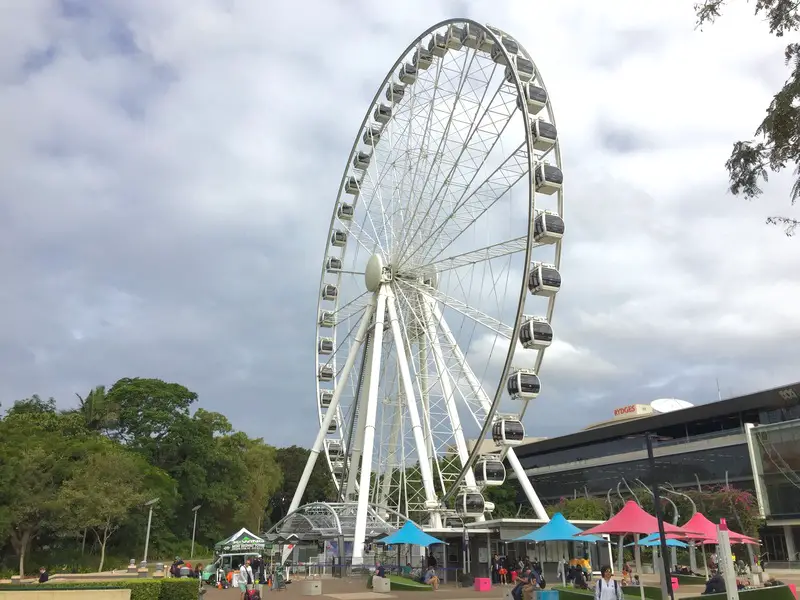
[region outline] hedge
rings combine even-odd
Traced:
[[[707,580],[705,576],[685,575],[678,574],[672,576],[677,577],[679,585],[705,585]]]
[[[748,590],[740,590],[739,593],[740,600],[795,600],[794,595],[788,586],[784,586],[765,587]],[[684,598],[683,600],[724,600],[728,597],[726,593],[714,594]]]
[[[429,584],[425,584],[411,578],[390,574],[388,577],[390,581],[391,589],[394,591],[429,591],[432,589]],[[367,579],[367,589],[373,589],[373,576],[371,573]]]
[[[559,591],[560,600],[585,600],[585,596],[594,596],[594,590],[595,580],[589,583],[590,588],[587,590],[583,590],[572,587],[557,586],[553,587]],[[644,586],[644,595],[647,600],[661,600],[661,591],[660,587],[648,586]],[[628,599],[641,598],[638,586],[627,586],[623,588],[623,597]],[[706,600],[705,595],[701,600]]]
[[[131,589],[131,600],[196,600],[198,587],[197,579],[181,578],[160,580],[150,579],[136,579],[99,582],[82,582],[78,581],[41,584],[0,584],[0,591],[39,591],[43,589],[70,590],[80,590]]]

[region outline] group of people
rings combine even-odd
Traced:
[[[494,554],[492,558],[491,571],[492,584],[501,584],[516,583],[517,578],[521,577],[523,572],[528,571],[535,574],[539,578],[543,579],[542,575],[543,569],[537,557],[531,561],[527,555],[517,560],[510,557],[501,556]]]

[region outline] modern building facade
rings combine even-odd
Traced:
[[[615,409],[615,418],[570,435],[542,440],[519,447],[516,454],[540,497],[545,503],[580,495],[610,497],[638,485],[637,479],[649,481],[650,473],[644,434],[654,434],[655,474],[658,480],[671,483],[676,489],[704,487],[726,484],[756,492],[765,524],[762,536],[770,560],[777,561],[795,561],[800,547],[800,386],[800,382],[782,387],[702,405],[661,413],[639,404]]]

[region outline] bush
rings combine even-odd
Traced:
[[[101,582],[65,582],[40,584],[0,584],[0,591],[38,591],[44,589],[69,590],[80,590],[131,589],[131,600],[194,600],[197,596],[198,583],[196,579],[186,579],[182,578],[161,580],[147,579],[137,579]]]
[[[676,575],[679,585],[704,585],[707,581],[704,576],[684,575]]]
[[[794,596],[788,586],[783,586],[767,587],[748,590],[740,590],[739,593],[740,600],[795,600]],[[683,600],[725,600],[727,594],[723,593],[683,598]]]

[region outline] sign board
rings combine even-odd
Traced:
[[[654,410],[650,405],[640,404],[632,404],[614,409],[614,419],[620,419],[653,414]]]

